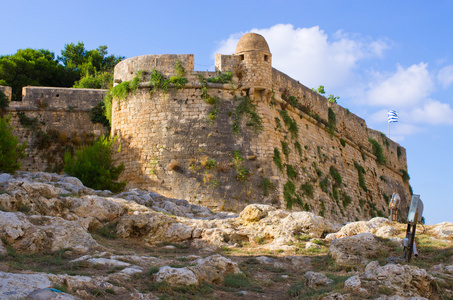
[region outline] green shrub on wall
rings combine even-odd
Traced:
[[[379,164],[384,165],[386,164],[386,158],[383,153],[383,150],[380,144],[376,140],[369,138],[369,142],[372,144],[373,154],[376,156],[378,165]]]
[[[0,173],[4,172],[7,173],[13,173],[20,168],[21,164],[20,160],[25,157],[25,148],[27,147],[26,143],[20,144],[17,139],[12,133],[12,128],[9,123],[10,123],[10,118],[0,118]]]
[[[5,108],[9,106],[9,101],[5,94],[4,95],[3,91],[0,91],[0,109],[1,109]]]
[[[118,167],[114,166],[113,156],[115,139],[102,136],[90,146],[86,146],[77,151],[73,157],[69,151],[67,151],[64,156],[65,165],[64,170],[68,175],[76,177],[80,179],[84,185],[97,190],[109,190],[113,192],[118,192],[124,189],[126,181],[118,182],[117,181],[124,168],[124,164],[120,164]]]

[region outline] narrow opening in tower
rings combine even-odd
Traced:
[[[244,54],[241,54],[240,56],[240,60],[243,61],[244,59]]]
[[[264,55],[264,61],[267,62],[268,62],[268,55]]]

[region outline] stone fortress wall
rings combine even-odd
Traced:
[[[364,120],[272,67],[272,55],[264,38],[256,34],[247,34],[241,38],[234,55],[217,54],[215,58],[216,72],[194,71],[194,55],[145,55],[124,60],[115,67],[114,84],[132,80],[139,70],[143,72],[139,89],[123,100],[113,102],[111,134],[119,137],[122,151],[115,155],[126,167],[121,180],[128,180],[128,187],[138,187],[155,191],[169,197],[180,198],[218,210],[240,210],[249,203],[265,203],[284,208],[290,201],[295,209],[305,209],[342,222],[388,214],[387,203],[393,192],[398,192],[402,199],[402,207],[407,207],[410,200],[410,187],[401,170],[407,170],[405,149],[381,133],[368,128]],[[104,98],[106,90],[39,87],[23,87],[23,101],[10,103],[3,113],[11,115],[15,135],[28,143],[27,156],[21,169],[32,171],[61,171],[63,151],[74,149],[102,134],[109,134],[103,125],[91,123],[89,111]],[[175,66],[178,62],[185,68],[187,81],[183,88],[177,89],[170,84],[168,91],[154,88],[148,83],[153,70],[160,72],[166,79],[175,76]],[[377,163],[369,138],[376,140],[381,145],[386,161],[385,165]],[[219,76],[219,72],[233,72],[232,80],[225,83],[209,83],[205,79]],[[261,118],[259,131],[254,130],[254,116]],[[0,87],[5,94],[10,97],[12,88]],[[334,115],[334,124],[329,124],[329,112]],[[208,103],[207,96],[216,101]],[[295,98],[298,104],[291,103]]]
[[[39,171],[62,172],[62,160],[64,153],[67,149],[74,150],[82,145],[91,141],[101,134],[108,135],[108,129],[100,124],[93,124],[89,115],[90,109],[103,100],[106,90],[45,87],[37,87],[27,86],[22,89],[22,101],[10,101],[9,106],[4,110],[4,114],[11,117],[11,124],[14,128],[13,133],[22,142],[27,142],[26,157],[22,162],[22,170],[31,171]],[[8,90],[11,96],[11,87],[0,87],[1,91]]]
[[[114,84],[132,80],[138,71],[143,71],[139,90],[123,100],[113,102],[112,135],[119,135],[122,149],[117,158],[127,166],[121,179],[127,180],[129,186],[150,189],[169,197],[181,198],[216,209],[238,211],[249,203],[264,203],[285,207],[289,201],[295,209],[305,209],[337,220],[348,221],[388,214],[387,203],[393,192],[398,192],[402,199],[402,207],[407,207],[410,200],[410,188],[401,170],[407,170],[405,149],[381,133],[368,128],[365,121],[272,67],[272,56],[264,38],[256,34],[247,34],[241,38],[234,55],[216,55],[216,69],[220,72],[232,71],[233,81],[226,83],[203,83],[200,78],[213,78],[220,73],[194,71],[194,55],[147,55],[124,60],[115,67]],[[151,73],[156,70],[168,78],[175,75],[175,66],[178,60],[185,69],[187,82],[183,89],[154,89],[149,83]],[[248,102],[255,105],[262,129],[257,132],[253,129],[253,116],[247,112],[238,117]],[[380,144],[386,160],[385,164],[378,164],[369,137]],[[205,101],[206,93],[218,100],[210,104]],[[335,124],[329,124],[333,111]],[[296,98],[299,105],[290,104]]]

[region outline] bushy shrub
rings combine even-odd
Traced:
[[[78,149],[73,157],[70,152],[66,152],[64,157],[65,165],[64,169],[67,174],[79,178],[85,186],[87,186],[97,190],[110,190],[113,192],[118,192],[124,189],[126,183],[125,181],[117,182],[118,178],[124,169],[124,164],[120,164],[118,167],[114,166],[114,162],[112,157],[114,150],[114,143],[117,140],[102,136],[91,145],[82,147],[79,151]]]
[[[25,157],[25,148],[27,147],[26,143],[20,144],[17,139],[12,133],[12,128],[9,123],[11,118],[0,118],[0,173],[4,172],[7,173],[13,173],[20,168],[21,164],[20,160]]]
[[[5,108],[9,106],[9,101],[6,95],[1,91],[0,92],[0,109],[1,109]]]

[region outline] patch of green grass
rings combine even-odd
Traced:
[[[99,235],[104,238],[111,239],[116,239],[116,227],[118,223],[119,222],[111,222],[107,224],[96,229],[95,232],[96,233]]]
[[[224,279],[224,284],[226,287],[239,288],[246,288],[250,286],[250,283],[248,279],[245,275],[241,273],[237,274],[231,273],[232,274],[227,274]]]

